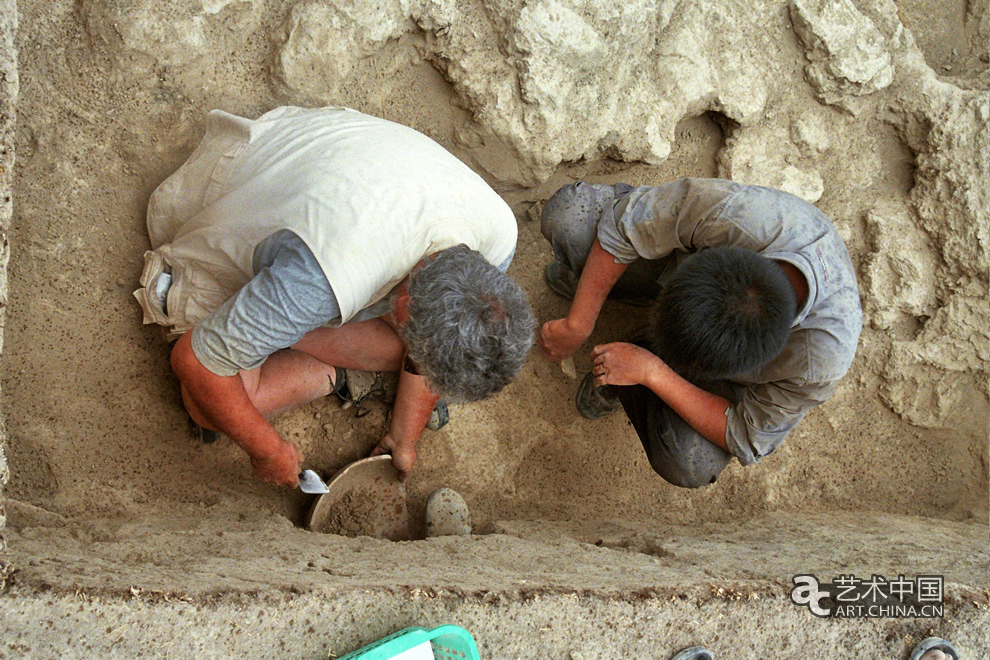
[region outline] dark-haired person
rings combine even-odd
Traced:
[[[608,343],[593,348],[594,366],[578,390],[577,407],[585,417],[595,418],[622,408],[632,421],[655,471],[674,485],[693,488],[713,483],[734,455],[745,466],[772,453],[809,410],[827,400],[853,361],[862,318],[854,270],[844,243],[829,220],[815,206],[784,192],[722,180],[689,178],[654,187],[576,183],[561,188],[545,205],[541,226],[557,257],[544,272],[551,290],[574,299],[567,317],[543,324],[540,343],[547,358],[560,361],[572,355],[590,336],[606,296],[654,308],[651,328],[631,343]]]
[[[170,361],[181,382],[183,400],[192,420],[203,428],[224,432],[248,453],[256,476],[278,485],[296,485],[303,455],[268,423],[266,418],[332,392],[346,396],[348,370],[401,371],[389,430],[373,453],[391,453],[395,468],[407,475],[416,459],[416,445],[441,395],[451,402],[474,401],[499,391],[517,374],[531,346],[536,325],[523,292],[504,274],[514,253],[517,230],[513,212],[483,180],[433,140],[407,127],[346,109],[282,107],[252,121],[216,110],[208,116],[205,138],[186,163],[151,195],[147,221],[152,245],[137,295],[145,311],[145,321],[166,325],[177,338]]]

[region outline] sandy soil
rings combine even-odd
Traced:
[[[183,657],[337,657],[405,626],[461,625],[473,633],[484,659],[549,658],[553,660],[663,658],[688,645],[705,644],[720,658],[903,658],[919,639],[935,634],[951,638],[967,659],[990,655],[986,526],[864,512],[825,515],[780,513],[736,523],[673,526],[665,522],[513,521],[498,525],[498,534],[403,543],[313,534],[294,529],[283,519],[224,520],[223,530],[217,530],[218,511],[209,515],[57,526],[55,522],[11,532],[12,559],[20,569],[0,603],[0,658]],[[790,602],[788,576],[808,572],[818,575],[896,575],[907,567],[920,574],[946,574],[945,619],[818,620]]]
[[[221,42],[211,58],[169,67],[140,52],[122,51],[95,27],[91,2],[39,1],[20,2],[21,95],[18,120],[15,219],[11,240],[10,297],[2,370],[11,472],[5,496],[41,510],[12,508],[9,524],[14,529],[48,520],[86,521],[92,530],[151,517],[192,516],[301,522],[309,497],[254,481],[244,454],[227,439],[204,446],[191,435],[169,364],[169,348],[156,328],[142,326],[140,311],[132,296],[148,244],[143,217],[150,192],[188,156],[201,136],[204,114],[213,107],[248,116],[303,99],[268,83],[268,64],[289,3],[266,2],[244,44]],[[634,432],[622,415],[591,422],[578,417],[571,402],[578,384],[535,353],[512,385],[490,401],[451,408],[451,425],[421,441],[417,468],[407,484],[412,515],[421,515],[426,496],[441,485],[454,488],[468,500],[476,530],[490,531],[498,520],[644,520],[686,524],[747,519],[766,512],[869,511],[987,522],[987,399],[972,383],[944,423],[928,428],[913,425],[890,410],[877,393],[880,355],[868,350],[884,333],[866,328],[858,361],[833,398],[809,417],[774,455],[749,469],[733,464],[714,487],[692,492],[668,486],[651,471]],[[480,170],[511,205],[519,219],[520,241],[510,272],[526,290],[541,320],[557,319],[568,307],[542,284],[541,271],[552,255],[530,210],[572,180],[653,184],[683,176],[715,176],[717,153],[725,146],[724,115],[708,112],[679,122],[671,156],[658,166],[604,159],[562,163],[545,183],[527,187],[508,174],[523,167],[514,151],[477,123],[444,77],[419,55],[417,34],[393,40],[356,64],[355,83],[339,91],[333,102],[408,124],[423,131]],[[878,168],[863,186],[828,186],[819,204],[850,240],[851,254],[861,267],[869,251],[863,238],[862,214],[872,199],[910,196],[916,157],[890,125],[868,118],[827,127],[861,136]],[[281,416],[273,423],[307,455],[306,466],[327,474],[368,453],[388,425],[382,406],[360,420],[328,398]],[[978,57],[961,33],[968,29],[964,2],[901,2],[906,25],[928,25],[920,41],[934,68]],[[609,302],[590,344],[626,338],[643,324],[642,312]],[[823,160],[821,174],[828,183],[847,179],[844,153]],[[242,16],[229,10],[217,18],[234,32]],[[576,358],[579,375],[589,368],[586,350]],[[929,12],[942,18],[927,24]]]
[[[399,481],[389,458],[379,458],[370,464],[364,463],[354,464],[337,474],[328,485],[329,492],[315,500],[305,519],[306,528],[315,532],[353,537],[366,536],[397,541],[424,537],[420,525],[414,525],[411,530],[404,484]]]

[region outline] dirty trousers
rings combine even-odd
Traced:
[[[732,458],[731,454],[702,437],[650,390],[643,385],[614,388],[625,411],[639,436],[653,470],[671,484],[686,488],[695,488],[713,484]],[[630,191],[631,187],[625,184],[612,185],[578,182],[563,187],[546,203],[542,216],[542,233],[552,245],[557,260],[569,268],[579,277],[597,234],[598,223],[604,211]],[[668,259],[654,260],[639,259],[631,264],[609,294],[610,298],[622,300],[656,298],[659,291],[658,279],[671,264]],[[731,382],[719,382],[704,387],[709,391],[735,402],[737,394]]]

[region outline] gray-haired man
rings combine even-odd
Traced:
[[[170,326],[177,339],[171,363],[181,382],[184,404],[196,424],[226,433],[249,454],[256,476],[279,485],[296,485],[302,459],[299,449],[279,436],[266,418],[342,388],[344,370],[401,371],[390,428],[373,453],[391,453],[397,470],[406,475],[416,460],[416,444],[441,395],[452,401],[474,401],[499,391],[517,374],[532,344],[535,323],[522,291],[504,273],[514,253],[517,226],[509,208],[483,180],[432,140],[407,127],[341,108],[306,109],[285,107],[251,121],[221,112],[210,113],[204,140],[186,163],[157,189],[149,203],[148,224],[152,245],[137,296],[145,310],[145,321]]]

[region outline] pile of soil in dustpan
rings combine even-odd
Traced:
[[[383,455],[360,460],[348,465],[337,473],[328,485],[328,492],[315,500],[307,517],[306,526],[311,531],[352,537],[367,536],[397,541],[412,539],[404,485],[398,479],[398,473],[392,464],[391,456]]]

